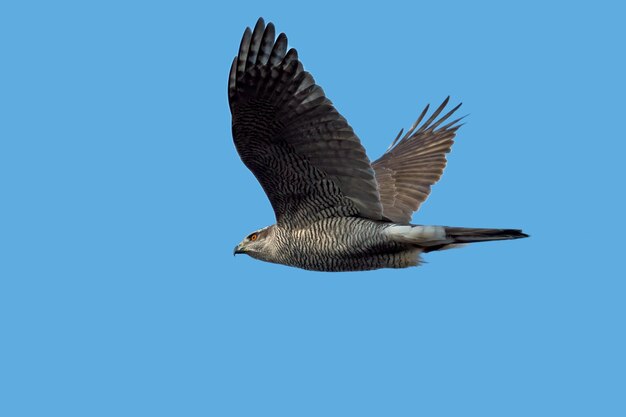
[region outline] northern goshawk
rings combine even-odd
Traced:
[[[228,89],[234,142],[241,159],[257,178],[271,202],[277,223],[251,233],[234,250],[235,254],[244,253],[261,260],[317,271],[352,271],[415,266],[420,263],[420,254],[473,242],[513,239],[528,237],[521,230],[409,225],[412,214],[428,196],[432,185],[438,181],[446,164],[445,154],[450,151],[461,118],[447,122],[461,104],[439,117],[448,103],[449,97],[427,118],[428,105],[404,137],[400,132],[388,150],[371,164],[356,134],[300,62],[295,49],[287,49],[287,38],[283,32],[276,37],[274,25],[260,18],[253,30],[246,29],[230,71]]]

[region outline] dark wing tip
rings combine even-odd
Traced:
[[[427,132],[436,133],[449,131],[450,132],[456,132],[463,124],[456,124],[464,119],[467,115],[462,116],[443,126],[440,125],[448,119],[462,106],[462,102],[458,104],[452,109],[438,119],[437,119],[451,99],[448,95],[427,120],[423,122],[430,108],[430,104],[426,105],[416,120],[401,139],[398,135],[389,147],[386,152],[389,152],[397,146]]]

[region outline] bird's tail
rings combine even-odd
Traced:
[[[517,239],[528,237],[528,235],[517,229],[501,229],[473,228],[438,226],[391,225],[386,230],[391,237],[398,241],[415,245],[423,248],[425,252],[446,249],[463,245],[469,243],[488,241]]]

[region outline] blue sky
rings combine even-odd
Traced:
[[[0,5],[0,192],[0,416],[382,416],[483,416],[626,415],[623,248],[624,100],[623,8],[604,1],[582,6],[564,2],[507,5],[494,2],[401,3],[389,1],[377,6],[312,3],[242,1],[217,7],[208,2],[24,2]],[[476,245],[429,255],[421,268],[340,274],[308,272],[232,256],[232,249],[247,233],[274,222],[273,213],[259,185],[241,163],[232,144],[226,92],[227,73],[244,28],[261,16],[286,33],[305,65],[358,134],[372,159],[383,153],[400,128],[408,128],[426,103],[438,104],[449,94],[469,116],[461,129],[442,180],[413,219],[416,224],[523,228],[532,239]]]

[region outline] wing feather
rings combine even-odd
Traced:
[[[305,223],[324,216],[360,216],[378,220],[382,219],[382,209],[374,171],[358,138],[346,120],[339,114],[309,73],[304,70],[295,49],[287,49],[287,38],[282,32],[274,41],[275,29],[272,23],[266,24],[260,18],[252,31],[248,27],[244,32],[240,48],[229,73],[229,102],[233,119],[233,136],[236,147],[244,163],[258,179],[270,200],[279,223]]]
[[[461,104],[456,106],[441,117],[437,119],[449,102],[449,96],[443,102],[423,124],[422,123],[428,112],[428,104],[404,136],[402,129],[388,149],[380,158],[372,163],[379,186],[380,199],[383,206],[383,215],[390,220],[400,223],[409,223],[413,214],[427,198],[433,185],[440,179],[447,162],[445,155],[450,151],[461,117],[441,126],[453,114],[457,111]]]

